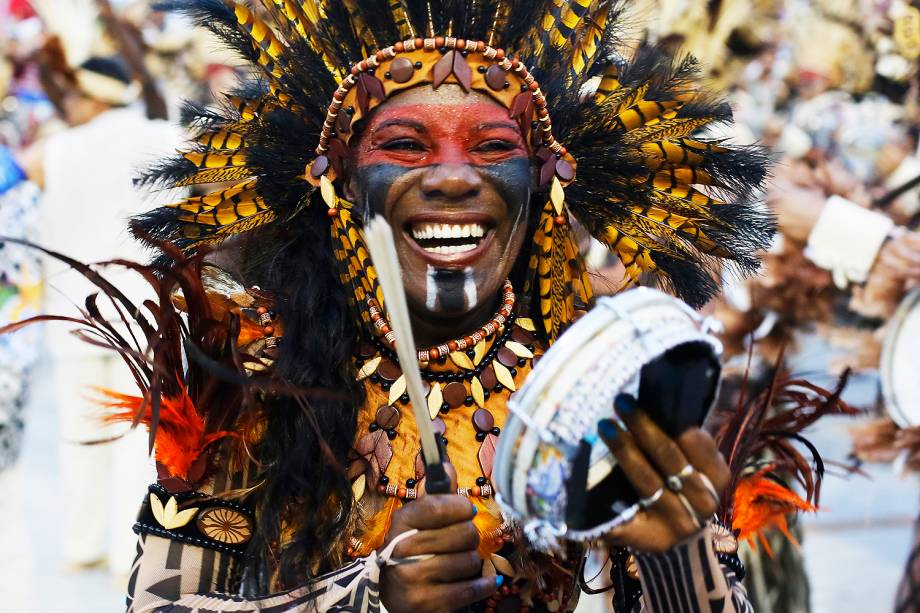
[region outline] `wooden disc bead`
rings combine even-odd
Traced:
[[[467,396],[467,391],[465,385],[462,383],[454,381],[446,385],[443,390],[443,395],[444,401],[452,408],[462,406]]]
[[[473,413],[472,422],[475,428],[479,432],[490,432],[495,424],[494,417],[491,412],[483,408],[479,408]]]
[[[393,429],[399,424],[401,417],[400,411],[396,407],[388,405],[382,405],[377,410],[375,418],[375,423],[383,429],[388,430]]]

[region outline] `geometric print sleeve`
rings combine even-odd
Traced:
[[[138,543],[138,555],[133,567],[127,602],[127,613],[210,613],[214,612],[269,613],[318,611],[336,613],[343,612],[379,613],[381,609],[379,594],[380,571],[383,566],[397,563],[391,559],[393,550],[400,541],[414,534],[414,529],[398,536],[380,553],[375,552],[331,573],[311,580],[305,585],[286,592],[248,599],[239,596],[230,588],[233,561],[230,556],[208,549],[148,534],[141,534]]]
[[[636,552],[635,556],[642,586],[642,613],[754,613],[745,589],[732,570],[722,566],[718,561],[713,550],[711,534],[708,527],[663,554],[649,554]]]

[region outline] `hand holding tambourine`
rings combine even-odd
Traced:
[[[614,544],[651,552],[665,551],[702,528],[714,514],[730,473],[712,438],[699,428],[713,403],[719,383],[721,344],[705,330],[701,318],[685,304],[657,290],[638,289],[598,301],[597,306],[563,334],[545,355],[509,405],[512,411],[496,453],[494,481],[503,508],[519,521],[534,547],[552,549],[562,540],[584,541],[602,539]]]

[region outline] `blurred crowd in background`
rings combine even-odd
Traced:
[[[742,285],[727,277],[724,297],[710,308],[722,323],[729,362],[724,403],[736,402],[741,378],[747,386],[767,386],[782,360],[821,346],[828,357],[823,368],[832,377],[849,368],[864,392],[848,399],[870,415],[884,415],[878,372],[884,339],[898,306],[920,282],[920,129],[918,63],[920,56],[920,9],[906,0],[637,0],[630,4],[630,37],[698,56],[711,83],[727,92],[738,122],[723,134],[739,143],[763,142],[772,148],[777,162],[764,200],[778,215],[782,236],[767,256],[762,276]],[[125,218],[149,208],[155,195],[136,193],[131,182],[139,167],[172,150],[181,140],[179,121],[182,100],[215,103],[215,93],[230,89],[239,70],[239,59],[224,53],[207,33],[176,16],[155,12],[147,0],[0,0],[0,235],[34,241],[86,262],[144,257],[125,232]],[[16,471],[24,430],[34,417],[25,410],[39,385],[59,423],[61,491],[55,494],[56,520],[62,524],[61,561],[67,572],[106,568],[116,582],[125,580],[134,553],[132,519],[145,484],[153,478],[145,458],[146,436],[127,436],[110,445],[77,445],[74,441],[100,441],[120,434],[100,426],[88,387],[130,388],[130,374],[112,357],[50,326],[0,337],[0,542],[11,545],[0,561],[0,573],[27,603],[43,576],[24,577],[34,570],[26,537],[16,528],[29,519],[20,500],[39,495]],[[0,326],[40,313],[70,314],[91,291],[37,252],[7,240],[0,249]],[[836,196],[885,218],[892,235],[868,269],[846,275],[809,252],[809,239],[825,208]],[[750,564],[760,575],[754,590],[764,611],[808,611],[808,591],[794,548],[776,543],[775,563]],[[864,460],[890,461],[903,456],[891,442],[909,429],[885,418],[872,424],[853,445]],[[616,276],[616,268],[598,256],[595,267]]]

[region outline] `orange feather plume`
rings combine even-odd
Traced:
[[[773,528],[779,529],[796,547],[799,544],[788,528],[787,515],[801,511],[816,512],[818,507],[804,499],[791,489],[766,476],[774,467],[769,466],[753,474],[745,477],[739,481],[734,493],[734,503],[732,528],[736,533],[738,539],[747,541],[752,548],[757,549],[757,539],[762,543],[766,552],[772,557],[772,549],[764,536],[764,531]]]
[[[162,398],[154,451],[156,459],[172,476],[187,480],[192,465],[210,444],[228,436],[238,436],[235,432],[223,431],[206,433],[204,421],[197,411],[185,387],[180,382],[179,387],[180,391],[178,396]],[[139,414],[143,414],[138,423],[144,423],[149,429],[152,420],[150,399],[146,397],[128,395],[101,388],[96,389],[103,396],[99,403],[108,408],[117,410],[103,418],[107,423],[134,422]]]

